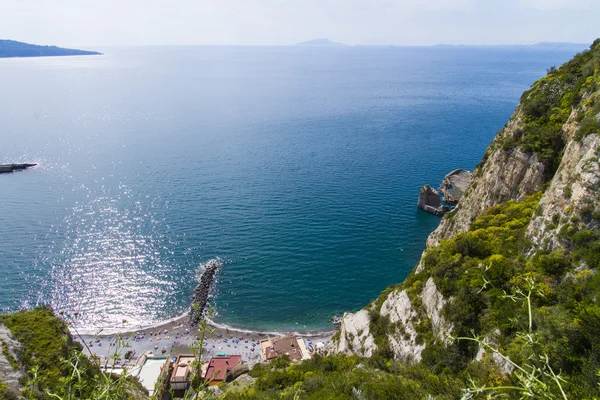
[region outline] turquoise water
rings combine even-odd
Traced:
[[[66,313],[80,312],[79,325],[86,328],[117,326],[124,318],[131,324],[150,324],[182,314],[187,309],[202,263],[219,256],[224,262],[215,290],[216,321],[237,327],[300,331],[330,327],[329,316],[363,307],[388,285],[402,281],[418,261],[427,236],[440,220],[415,208],[418,190],[425,182],[437,186],[445,174],[455,168],[473,169],[495,134],[509,118],[522,92],[548,68],[570,59],[572,51],[557,49],[473,48],[417,48],[173,47],[104,49],[105,56],[0,60],[0,162],[38,162],[36,169],[0,176],[0,305],[5,311],[47,302]]]

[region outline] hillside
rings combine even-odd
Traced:
[[[439,226],[430,236],[420,262],[404,282],[386,289],[375,301],[356,313],[346,313],[328,356],[283,369],[281,365],[255,368],[250,374],[258,378],[254,386],[243,393],[234,391],[225,395],[226,399],[321,398],[407,399],[432,397],[437,399],[478,398],[502,394],[510,398],[554,398],[591,399],[600,397],[600,277],[597,273],[600,261],[600,41],[596,40],[589,50],[578,55],[558,69],[553,68],[524,94],[512,117],[487,150],[457,208],[444,216]]]
[[[27,311],[22,311],[7,315],[0,315],[0,342],[2,349],[0,356],[0,400],[23,399],[126,399],[148,399],[147,393],[135,379],[127,376],[117,376],[101,372],[98,360],[90,360],[83,354],[81,345],[73,341],[66,324],[54,315],[51,310],[43,308]]]
[[[36,45],[10,40],[0,40],[0,58],[19,57],[33,57],[56,56],[94,55],[99,55],[100,53],[93,51],[87,51],[75,49],[70,49],[53,46],[44,46]]]

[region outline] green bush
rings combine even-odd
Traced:
[[[0,319],[22,345],[22,351],[17,361],[22,369],[27,372],[26,380],[22,382],[25,388],[22,398],[27,400],[56,398],[73,400],[86,399],[109,400],[138,398],[146,392],[137,381],[127,375],[117,376],[101,373],[99,366],[86,357],[82,352],[81,346],[73,341],[64,322],[55,316],[50,308],[41,307],[33,310],[27,310],[0,316]]]

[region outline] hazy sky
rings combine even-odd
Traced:
[[[141,45],[192,44],[279,45],[326,37],[336,41],[352,44],[428,45],[440,43],[463,44],[529,44],[541,41],[589,42],[600,36],[600,0],[425,0],[419,1],[397,0],[94,0],[0,0],[0,37],[42,44],[73,45]]]

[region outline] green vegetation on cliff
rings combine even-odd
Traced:
[[[412,366],[399,362],[390,362],[389,368],[380,369],[373,365],[369,359],[362,359],[355,356],[338,355],[325,357],[317,356],[310,360],[299,363],[290,363],[289,359],[280,359],[266,365],[258,364],[249,374],[258,379],[253,386],[243,392],[233,391],[227,393],[222,397],[227,400],[292,399],[415,399],[427,398],[428,394],[436,393],[436,399],[455,399],[461,397],[461,380],[442,374],[436,375],[424,366]]]
[[[529,153],[535,153],[546,168],[546,178],[551,179],[559,164],[565,143],[565,138],[562,128],[569,118],[573,110],[577,110],[577,120],[583,120],[577,134],[580,139],[591,132],[598,132],[600,125],[597,115],[600,110],[600,104],[597,93],[592,95],[600,86],[600,39],[594,42],[588,51],[577,54],[573,59],[557,69],[553,68],[548,70],[548,75],[535,83],[530,90],[524,92],[521,98],[521,107],[522,125],[515,135],[505,137],[501,143],[503,149],[508,151],[518,147],[522,150]]]
[[[22,347],[14,369],[21,369],[24,373],[20,383],[24,388],[19,398],[30,399],[127,399],[144,398],[145,390],[131,377],[102,373],[97,362],[89,359],[83,354],[81,345],[73,341],[68,331],[67,325],[47,308],[38,308],[0,316],[0,320],[9,330]],[[5,384],[0,384],[0,398],[10,398]]]

